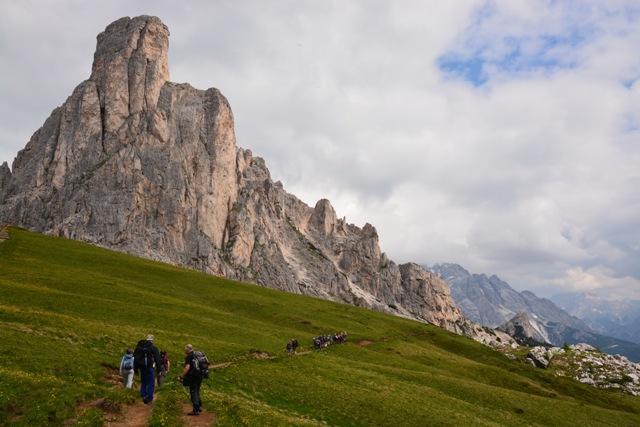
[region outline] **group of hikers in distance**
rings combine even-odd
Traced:
[[[347,332],[345,332],[333,334],[334,335],[323,335],[313,338],[313,343],[314,349],[318,350],[324,348],[328,347],[329,345],[341,343],[345,342],[347,339]]]
[[[153,401],[156,381],[157,377],[158,386],[162,385],[169,372],[171,363],[167,351],[159,351],[154,344],[154,335],[147,335],[146,339],[139,341],[133,351],[127,350],[120,363],[120,369],[125,387],[131,388],[134,374],[140,373],[140,395],[144,404],[149,404]],[[177,378],[184,386],[188,386],[190,391],[190,397],[193,409],[188,415],[198,416],[202,411],[202,402],[200,396],[200,389],[202,380],[208,378],[209,361],[203,351],[194,351],[193,344],[187,344],[184,348],[186,355],[182,374]]]
[[[288,354],[296,354],[299,344],[296,338],[293,339],[289,340],[286,345],[286,350]]]
[[[347,331],[339,333],[323,335],[317,336],[312,339],[314,349],[317,350],[327,347],[332,344],[344,343],[347,339]],[[297,349],[299,345],[297,339],[293,338],[288,341],[286,345],[286,351],[289,355],[293,355],[297,354]]]

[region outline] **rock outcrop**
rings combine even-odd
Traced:
[[[474,326],[463,316],[450,298],[448,286],[438,277],[415,264],[395,265],[380,249],[376,229],[368,223],[362,229],[339,218],[328,200],[320,200],[313,209],[285,190],[280,182],[273,182],[263,160],[236,146],[233,115],[227,99],[216,89],[201,90],[169,81],[167,27],[156,17],[142,16],[131,19],[123,18],[109,25],[99,36],[90,79],[80,83],[63,105],[55,110],[15,159],[11,172],[6,164],[0,167],[0,218],[30,230],[90,242],[100,246],[264,286],[353,304],[433,323],[450,330],[474,335]]]
[[[563,348],[555,347],[534,347],[529,352],[525,362],[537,367],[554,369],[556,375],[572,378],[583,383],[599,388],[612,389],[617,389],[625,393],[640,397],[640,364],[632,362],[624,356],[605,354],[588,344],[580,343]]]

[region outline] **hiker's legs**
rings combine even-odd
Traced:
[[[143,400],[146,400],[147,403],[153,401],[153,397],[155,386],[155,377],[154,370],[152,367],[145,370],[141,370],[141,391],[140,393]]]
[[[150,377],[148,385],[147,394],[147,401],[149,402],[153,401],[154,396],[155,384],[155,372],[153,368],[149,368],[149,377]]]
[[[132,386],[132,382],[134,373],[133,370],[129,370],[131,371],[125,371],[123,374],[123,378],[125,387],[127,388],[131,388]]]
[[[202,403],[200,397],[200,389],[201,381],[195,380],[190,384],[190,394],[191,400],[193,407],[193,412],[200,412],[202,409]]]
[[[148,371],[144,369],[140,370],[140,381],[141,385],[140,390],[140,395],[143,400],[145,400],[147,396],[148,382]]]

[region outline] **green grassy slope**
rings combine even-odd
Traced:
[[[640,426],[640,398],[595,389],[522,364],[473,341],[432,326],[368,310],[238,283],[76,242],[10,228],[11,238],[0,244],[0,425],[72,425],[101,425],[104,413],[117,414],[138,395],[115,384],[116,370],[123,352],[148,333],[154,333],[158,347],[168,350],[174,366],[171,375],[177,377],[186,342],[206,351],[213,364],[234,363],[216,368],[203,387],[204,407],[218,413],[218,425],[257,425],[422,426],[432,425],[525,426]],[[170,381],[159,390],[151,425],[178,425],[181,404],[189,401],[178,382]],[[311,337],[347,330],[349,342],[320,351],[311,351]],[[301,342],[300,355],[293,357],[284,354],[285,341],[295,337]]]

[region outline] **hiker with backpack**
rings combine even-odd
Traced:
[[[157,347],[153,345],[154,335],[147,335],[146,340],[140,340],[137,345],[134,351],[134,372],[140,372],[141,386],[140,394],[144,403],[148,404],[152,402],[154,398],[156,368],[158,371],[162,366],[159,352]]]
[[[170,367],[170,360],[168,355],[166,351],[162,350],[160,353],[161,363],[162,363],[161,367],[158,372],[157,382],[158,386],[162,386],[166,377],[168,374]]]
[[[134,357],[131,350],[127,349],[125,354],[122,359],[119,370],[122,376],[123,380],[123,385],[127,388],[132,388],[132,383],[134,372]]]
[[[193,345],[187,344],[185,347],[186,356],[185,358],[184,369],[179,379],[184,386],[189,386],[190,392],[190,397],[193,409],[188,415],[197,416],[202,412],[202,402],[200,396],[200,391],[201,383],[204,378],[208,378],[208,372],[209,362],[203,351],[193,351]]]

